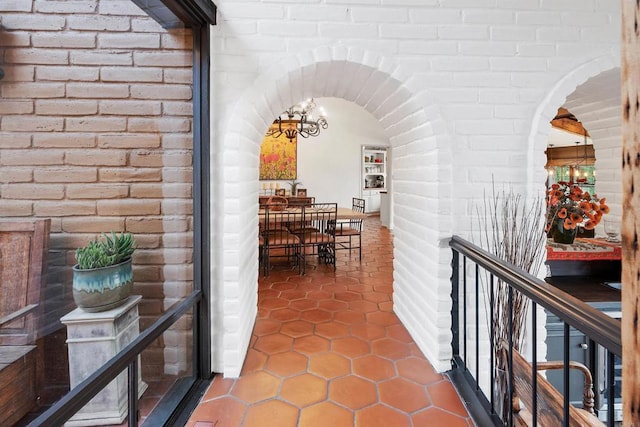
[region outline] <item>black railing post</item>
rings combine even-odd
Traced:
[[[535,302],[532,302],[531,305],[532,312],[531,316],[532,326],[532,393],[533,397],[532,412],[532,424],[534,427],[537,426],[537,414],[538,410],[537,399],[537,361],[537,306]]]
[[[563,364],[564,362],[563,371],[563,377],[564,385],[563,383],[564,395],[564,426],[569,427],[569,423],[570,387],[570,376],[569,369],[570,353],[569,355],[570,347],[570,325],[565,322],[564,325],[564,346]]]
[[[465,370],[467,366],[467,327],[466,329],[467,321],[467,259],[466,255],[463,259],[463,269],[462,273],[463,277],[463,296],[462,300],[463,314],[463,342],[464,360]]]
[[[454,250],[452,260],[451,292],[452,304],[451,314],[452,318],[451,330],[452,334],[452,350],[453,356],[452,361],[459,357],[459,253]]]
[[[490,277],[490,301],[489,305],[490,311],[490,382],[490,398],[491,414],[495,414],[495,368],[494,370],[495,363],[495,359],[494,355],[495,351],[495,328],[494,315],[495,305],[494,286],[495,286],[493,273]]]
[[[128,365],[128,424],[130,427],[134,427],[138,425],[138,378],[137,359],[133,359],[135,360]]]
[[[508,304],[509,308],[508,313],[508,335],[509,347],[508,358],[509,356],[508,365],[508,394],[509,392],[508,400],[509,426],[513,426],[513,393],[514,389],[513,364],[513,353],[514,349],[513,334],[513,287],[509,286],[508,293]]]
[[[606,380],[607,398],[607,406],[608,410],[607,415],[607,426],[615,426],[615,355],[609,351],[607,351],[607,359],[605,363],[607,364],[607,376]]]
[[[479,378],[479,320],[479,266],[476,262],[475,267],[475,372],[475,379]],[[480,390],[479,384],[476,384],[476,391]]]

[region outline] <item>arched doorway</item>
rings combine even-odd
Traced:
[[[215,272],[220,284],[212,294],[214,369],[236,377],[240,371],[256,314],[258,266],[257,249],[257,208],[259,147],[264,133],[275,117],[289,106],[309,97],[334,97],[353,102],[366,110],[378,120],[387,133],[393,152],[392,175],[395,247],[394,258],[394,309],[424,353],[439,371],[449,368],[450,353],[450,328],[441,326],[450,324],[449,272],[450,250],[439,242],[451,234],[450,204],[451,184],[449,136],[438,111],[423,93],[416,92],[403,81],[404,71],[384,57],[361,49],[321,48],[279,62],[278,67],[262,74],[237,102],[223,135],[223,147],[217,185],[213,192],[221,194],[225,204],[214,207],[215,246],[221,249],[214,254],[214,265],[222,265],[222,270]]]

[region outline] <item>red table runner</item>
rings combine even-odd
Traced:
[[[621,243],[608,242],[603,239],[585,238],[576,238],[573,244],[564,244],[553,242],[552,238],[547,240],[547,260],[582,260],[586,261],[595,260],[621,260]]]

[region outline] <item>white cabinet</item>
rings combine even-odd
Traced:
[[[387,179],[387,147],[362,146],[361,161],[361,183],[362,187],[361,196],[365,201],[365,212],[376,212],[380,211],[380,191],[386,191]]]

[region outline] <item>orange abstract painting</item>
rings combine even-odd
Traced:
[[[260,180],[291,180],[297,178],[297,137],[292,140],[289,139],[283,134],[276,138],[272,136],[265,136],[261,144],[260,157]]]

